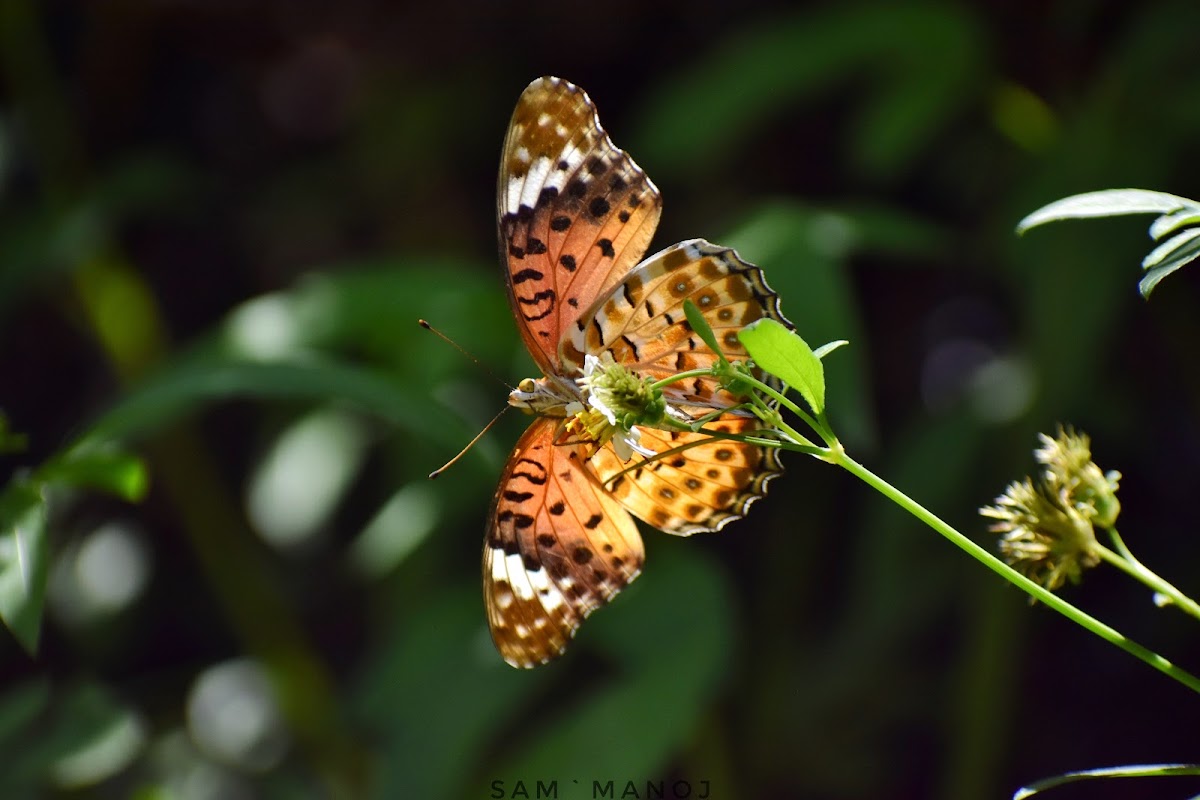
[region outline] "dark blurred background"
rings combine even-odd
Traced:
[[[638,582],[586,624],[565,659],[529,673],[504,666],[488,640],[478,574],[484,518],[503,459],[526,420],[512,413],[441,480],[425,480],[504,405],[506,388],[415,323],[426,317],[510,384],[534,372],[509,315],[495,250],[495,183],[500,145],[517,95],[533,77],[557,73],[589,90],[609,131],[661,187],[666,207],[652,250],[695,235],[732,246],[763,269],[807,342],[852,341],[828,359],[830,417],[853,455],[987,547],[994,544],[975,510],[1032,468],[1036,433],[1070,422],[1091,434],[1098,464],[1123,471],[1121,530],[1136,555],[1194,596],[1200,589],[1193,502],[1200,487],[1197,277],[1185,268],[1145,303],[1135,291],[1150,218],[1060,224],[1017,239],[1013,225],[1038,206],[1074,192],[1129,186],[1200,196],[1195,143],[1200,132],[1200,6],[1190,0],[1139,2],[652,4],[296,2],[0,0],[0,407],[29,447],[2,457],[6,475],[33,468],[80,440],[119,445],[144,457],[152,484],[141,504],[67,489],[50,495],[50,577],[39,651],[30,657],[7,632],[0,639],[0,782],[4,797],[190,798],[476,798],[556,795],[625,797],[800,798],[1002,798],[1041,776],[1114,764],[1200,760],[1194,695],[1025,597],[849,476],[797,454],[748,518],[717,535],[680,540],[646,529],[647,568]],[[1185,668],[1200,670],[1195,624],[1110,569],[1096,569],[1067,597]],[[1053,797],[1184,797],[1200,790],[1193,778],[1071,786]]]

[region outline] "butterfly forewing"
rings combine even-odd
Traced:
[[[494,498],[484,551],[485,602],[493,640],[504,659],[517,667],[533,667],[560,654],[585,617],[611,598],[638,575],[644,559],[642,540],[632,519],[584,466],[586,451],[578,446],[555,444],[559,421],[545,416],[535,421],[520,439],[508,461]]]
[[[593,103],[583,90],[562,79],[547,77],[532,82],[520,96],[504,143],[498,190],[499,235],[511,304],[526,346],[544,373],[558,372],[558,348],[565,332],[597,296],[624,277],[644,254],[659,220],[662,199],[656,187],[627,154],[616,147],[602,128]]]

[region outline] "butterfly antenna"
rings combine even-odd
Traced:
[[[446,335],[434,327],[424,319],[418,319],[418,325],[434,334],[452,346],[473,362],[489,376],[510,390],[513,388],[500,378],[475,356]]]
[[[441,467],[430,473],[428,477],[431,480],[435,479],[456,463],[497,423],[500,418],[510,407],[506,405],[460,452]]]

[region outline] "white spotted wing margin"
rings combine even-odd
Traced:
[[[584,619],[637,577],[645,560],[642,541],[633,518],[585,467],[586,448],[556,443],[561,420],[543,416],[532,423],[511,453],[495,495],[483,552],[484,596],[493,641],[504,659],[514,667],[529,668],[546,663],[562,653]]]

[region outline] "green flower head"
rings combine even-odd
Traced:
[[[1067,580],[1077,584],[1083,569],[1099,564],[1099,558],[1092,549],[1096,542],[1091,522],[1070,503],[1066,494],[1045,483],[1035,485],[1030,478],[1007,486],[1006,492],[995,499],[995,505],[980,509],[981,515],[998,520],[988,529],[1001,535],[999,549],[1007,562],[1031,579],[1050,590],[1058,588]]]
[[[589,405],[603,412],[615,424],[627,430],[638,424],[654,426],[662,422],[666,412],[666,404],[661,391],[653,388],[653,379],[640,377],[621,365],[615,363],[610,353],[606,351],[599,357],[589,354],[585,356],[584,376],[576,381],[585,391]]]
[[[1038,434],[1042,446],[1034,452],[1037,460],[1046,467],[1045,478],[1062,485],[1066,490],[1072,502],[1098,526],[1107,527],[1113,526],[1120,511],[1120,504],[1116,496],[1121,473],[1114,471],[1104,472],[1091,460],[1090,439],[1086,434],[1076,433],[1072,428],[1060,426],[1057,437],[1052,438],[1045,434]]]
[[[1010,484],[992,505],[980,509],[981,515],[998,520],[988,529],[1002,536],[998,547],[1008,563],[1048,589],[1054,590],[1068,580],[1077,584],[1083,570],[1099,563],[1094,527],[1108,528],[1114,525],[1121,507],[1116,495],[1120,475],[1116,472],[1104,473],[1091,459],[1089,437],[1061,426],[1055,439],[1043,434],[1039,436],[1041,447],[1035,451],[1036,459],[1045,467],[1038,481],[1029,478]]]
[[[575,382],[583,389],[588,406],[578,403],[568,406],[569,428],[583,439],[602,445],[611,441],[618,456],[624,461],[629,460],[635,452],[647,457],[655,456],[655,451],[640,445],[641,434],[636,425],[658,425],[666,415],[666,404],[660,390],[652,388],[652,379],[643,379],[613,361],[611,354],[604,352],[600,358],[590,354],[585,357],[584,375]]]

